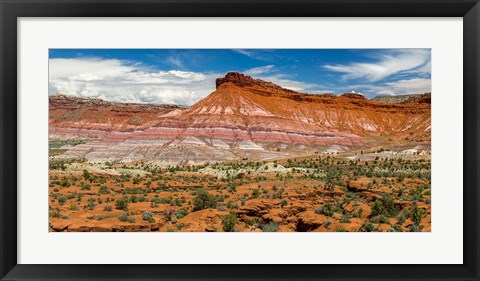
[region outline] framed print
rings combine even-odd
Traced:
[[[431,49],[209,49],[49,49],[49,231],[56,232],[218,232],[306,232],[310,231],[329,232],[414,232],[431,231],[431,96],[430,77]],[[364,66],[342,65],[343,61],[372,57],[371,66],[407,63],[398,67],[412,72],[407,77],[390,74],[392,70],[361,73]],[[157,70],[132,66],[125,60],[110,60],[115,55],[125,56],[146,65],[160,57],[157,67],[184,67],[184,63],[204,61],[199,71]],[[335,96],[335,89],[354,86],[342,84],[346,80],[365,81],[369,83],[349,92]],[[316,75],[309,83],[290,79],[302,73],[318,72],[331,77],[323,82]],[[222,78],[217,71],[247,66],[243,73],[229,72]],[[323,57],[333,58],[318,69],[318,62],[310,63],[305,58],[319,59]],[[257,65],[272,56],[275,64]],[[372,92],[385,94],[368,99]],[[124,69],[126,73],[110,74],[118,69]],[[305,95],[299,89],[319,93]],[[383,77],[392,77],[396,82],[387,82]],[[337,84],[321,85],[335,80]],[[281,69],[294,69],[290,73]]]
[[[304,279],[322,280],[425,279],[478,280],[478,31],[479,1],[417,1],[409,2],[323,1],[193,2],[67,1],[2,1],[1,186],[1,280],[52,279],[102,280],[106,279],[219,280]]]

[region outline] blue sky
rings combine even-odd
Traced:
[[[215,78],[221,77],[230,71],[236,71],[298,91],[315,94],[329,93],[340,94],[353,91],[362,93],[368,98],[380,95],[396,95],[429,92],[431,87],[431,49],[51,49],[49,53],[49,94],[60,93],[78,96],[95,97],[117,102],[168,103],[191,105],[215,90]]]

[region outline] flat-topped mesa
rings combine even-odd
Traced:
[[[64,139],[93,140],[98,141],[76,147],[62,156],[85,158],[89,160],[112,160],[128,161],[145,159],[172,163],[201,162],[219,162],[245,159],[260,160],[304,155],[305,151],[333,145],[344,147],[359,147],[387,139],[403,141],[429,142],[431,134],[430,104],[420,102],[427,99],[428,95],[415,103],[397,104],[371,101],[359,94],[352,92],[340,95],[326,94],[321,95],[301,93],[283,88],[273,83],[250,77],[240,73],[232,72],[216,80],[217,89],[187,109],[175,105],[123,104],[91,99],[82,99],[64,96],[51,96],[49,109],[50,139],[60,140]]]
[[[80,97],[61,94],[54,94],[49,96],[49,102],[50,110],[65,109],[92,109],[96,110],[100,108],[109,108],[114,111],[119,110],[133,111],[157,112],[161,113],[165,111],[169,111],[179,109],[184,109],[187,107],[171,104],[158,104],[136,103],[128,103],[114,102],[103,100],[98,98]]]

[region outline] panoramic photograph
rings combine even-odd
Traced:
[[[48,232],[431,232],[431,49],[49,49],[49,138]]]

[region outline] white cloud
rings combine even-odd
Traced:
[[[265,65],[267,66],[263,66],[249,69],[243,72],[244,74],[254,76],[254,75],[258,75],[268,73],[275,71],[275,66],[273,65]]]
[[[276,74],[274,75],[262,76],[258,76],[258,78],[266,81],[274,83],[280,86],[291,90],[296,91],[302,92],[307,90],[310,89],[318,87],[318,85],[310,83],[303,82],[290,79],[287,75],[281,74]]]
[[[73,79],[81,79],[87,77],[106,78],[120,76],[133,71],[136,67],[133,65],[129,65],[118,60],[108,59],[103,60],[94,58],[78,59],[50,59],[49,64],[49,78],[70,77]]]
[[[384,92],[380,92],[380,94],[385,94],[389,93],[396,94],[416,94],[420,93],[431,92],[431,79],[417,78],[412,78],[414,79],[400,80],[398,81],[385,83],[386,87],[390,87],[390,90],[386,89]]]
[[[165,71],[153,70],[131,62],[113,59],[81,58],[72,58],[68,59],[50,59],[49,66],[49,94],[59,93],[76,96],[98,98],[115,102],[153,103],[164,104],[170,104],[191,105],[203,98],[215,90],[215,79],[224,75],[224,73],[206,73],[175,70]],[[245,74],[250,75],[257,79],[268,81],[289,89],[302,92],[307,92],[320,89],[320,85],[293,80],[290,76],[283,74],[275,74],[276,69],[274,65],[267,65],[255,68],[244,71]],[[324,93],[333,91],[320,91]]]
[[[247,56],[251,58],[255,58],[254,52],[252,51],[241,49],[232,49],[232,51],[236,52],[243,55]]]
[[[246,56],[252,59],[260,61],[271,62],[275,60],[274,52],[271,51],[273,50],[265,49],[258,49],[254,50],[248,49],[232,49],[232,51]]]
[[[168,62],[169,64],[179,68],[183,68],[184,66],[182,61],[179,56],[171,56],[166,59],[167,64]]]
[[[274,83],[282,87],[292,90],[301,92],[303,91],[307,91],[308,89],[319,88],[320,86],[316,84],[303,82],[294,80],[289,75],[277,73],[276,75],[271,72],[276,72],[277,68],[273,65],[264,65],[266,66],[257,67],[245,70],[243,74],[249,75],[256,79],[260,79],[266,81]],[[313,89],[311,92],[314,93]],[[325,90],[321,93],[326,92]],[[327,91],[330,93],[332,91]]]
[[[364,78],[370,81],[378,81],[391,75],[405,71],[424,73],[430,73],[430,50],[418,49],[407,49],[405,50],[399,50],[384,52],[376,57],[377,61],[373,62],[354,62],[349,64],[339,65],[326,65],[323,67],[336,72],[344,73],[343,78],[348,79]]]
[[[260,79],[266,81],[274,83],[280,86],[291,90],[298,91],[304,91],[308,89],[317,88],[319,85],[293,80],[292,80],[290,76],[285,74],[274,74],[271,72],[276,72],[277,68],[273,65],[264,65],[266,66],[257,67],[245,70],[242,73],[246,75],[249,75],[256,79]]]
[[[384,83],[379,85],[352,85],[348,87],[357,90],[361,90],[374,95],[372,96],[381,95],[394,95],[417,94],[431,92],[431,79],[419,78],[415,78],[411,79],[407,79]]]
[[[175,70],[167,71],[157,71],[124,61],[108,59],[50,59],[49,66],[49,94],[60,93],[69,95],[100,98],[105,100],[118,102],[153,103],[172,103],[186,105],[191,105],[215,90],[215,78],[222,75],[217,73],[204,73]]]
[[[431,72],[431,60],[430,60],[422,66],[414,70],[415,71],[421,73],[426,73],[430,74]]]

